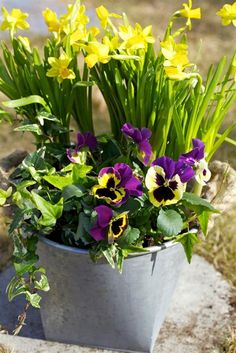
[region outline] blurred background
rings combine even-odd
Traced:
[[[193,0],[193,7],[202,7],[202,21],[193,20],[193,28],[189,35],[189,45],[190,61],[197,64],[204,78],[210,65],[218,62],[221,56],[225,55],[230,56],[236,48],[236,28],[232,25],[222,28],[220,18],[216,16],[216,12],[227,2],[223,0]],[[126,12],[132,22],[138,22],[143,26],[153,24],[153,32],[157,39],[157,43],[161,41],[170,15],[182,7],[183,0],[113,0],[88,0],[83,2],[94,25],[97,23],[95,12],[96,6],[105,5],[110,11],[119,13]],[[232,209],[230,213],[220,218],[211,232],[207,241],[203,243],[197,251],[203,255],[219,269],[235,288],[236,284],[236,209]],[[17,7],[30,14],[29,21],[32,30],[24,34],[30,37],[33,44],[39,46],[43,43],[47,34],[47,29],[41,15],[42,10],[48,7],[60,14],[64,12],[69,1],[63,0],[0,0],[0,7],[5,6],[9,11],[12,7]],[[32,139],[30,135],[14,132],[14,127],[4,123],[0,127],[0,158],[18,148],[29,150],[33,150]],[[98,131],[105,131],[109,129],[105,105],[100,95],[95,92],[94,101],[95,116],[97,120]],[[225,143],[214,158],[222,161],[229,162],[236,170],[236,148]],[[4,236],[5,230],[1,226],[0,231],[0,270],[8,261],[10,254],[10,247],[9,242]],[[233,348],[222,348],[222,352],[236,353],[236,328],[233,332],[229,339]],[[224,128],[231,122],[236,120],[236,105],[225,120]],[[8,39],[7,33],[0,32],[0,39]],[[232,303],[236,306],[236,295],[232,295]],[[230,136],[236,140],[236,130]],[[0,105],[4,97],[0,95]]]

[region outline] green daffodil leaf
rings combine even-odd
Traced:
[[[158,231],[162,233],[164,236],[168,237],[172,237],[178,235],[181,231],[183,226],[183,222],[182,218],[179,213],[174,210],[170,209],[165,210],[161,209],[157,218],[157,223]]]

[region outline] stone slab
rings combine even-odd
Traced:
[[[186,264],[181,275],[177,289],[165,322],[162,328],[153,353],[219,353],[221,344],[228,326],[231,324],[230,313],[231,309],[229,302],[231,291],[230,286],[215,269],[202,258],[195,254],[191,265]],[[101,351],[97,349],[62,344],[45,341],[39,311],[31,309],[28,315],[27,324],[22,330],[21,335],[32,338],[14,337],[10,335],[0,335],[0,344],[4,344],[10,348],[16,353],[55,353],[59,352],[82,353],[95,353]],[[9,304],[5,294],[6,285],[14,272],[9,268],[0,274],[0,324],[12,331],[16,322],[17,315],[21,313],[24,303],[23,299],[19,298]],[[111,352],[103,350],[104,353]]]

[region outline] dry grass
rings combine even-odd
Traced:
[[[0,344],[0,353],[13,353],[13,350],[10,348],[6,346]]]
[[[236,353],[236,326],[232,327],[230,330],[229,336],[222,348],[222,353]]]

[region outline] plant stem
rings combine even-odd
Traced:
[[[201,194],[203,186],[197,182],[195,182],[194,186],[193,193],[198,196],[201,196]]]

